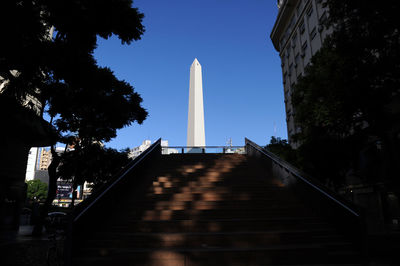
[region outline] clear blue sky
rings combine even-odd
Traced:
[[[114,37],[107,40],[99,39],[95,56],[100,66],[108,66],[114,71],[117,77],[131,83],[143,99],[143,107],[148,110],[149,115],[142,125],[136,124],[118,131],[118,137],[105,145],[116,149],[138,146],[145,139],[155,140],[160,137],[169,141],[170,146],[186,145],[189,80],[189,72],[192,61],[197,57],[202,66],[206,140],[206,145],[225,145],[230,137],[235,145],[244,145],[245,136],[261,145],[265,145],[273,135],[287,139],[280,61],[278,54],[273,47],[269,36],[278,12],[275,0],[156,0],[135,0],[133,6],[138,8],[145,16],[143,23],[146,29],[142,39],[128,46],[122,45],[118,39]]]

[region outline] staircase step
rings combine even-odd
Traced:
[[[166,192],[161,191],[156,193],[148,193],[144,195],[145,199],[152,200],[152,199],[161,200],[171,200],[171,199],[180,201],[181,200],[185,201],[192,200],[206,200],[210,201],[229,200],[273,200],[271,199],[279,200],[285,198],[286,192],[282,193],[262,192],[264,191],[256,192],[240,192],[240,193],[228,191],[216,191],[194,192],[189,191],[185,192],[176,192],[178,193]]]
[[[287,265],[293,264],[293,260],[297,264],[304,264],[308,265],[315,264],[347,265],[350,263],[357,263],[359,260],[358,254],[347,250],[337,250],[336,246],[326,247],[311,244],[309,245],[273,246],[253,248],[222,248],[218,249],[205,247],[192,249],[188,248],[174,249],[139,249],[135,250],[120,248],[98,249],[85,249],[81,251],[85,254],[86,259],[75,258],[74,265],[169,265],[270,265]]]
[[[281,209],[265,210],[263,211],[251,209],[225,210],[219,210],[213,209],[211,210],[161,210],[133,211],[127,214],[127,219],[137,219],[139,218],[143,220],[166,220],[175,219],[179,220],[196,219],[229,219],[236,218],[236,219],[253,217],[251,218],[267,218],[276,216],[285,217],[290,217],[294,215],[301,217],[308,217],[313,214],[310,211],[302,209]]]
[[[271,245],[296,244],[317,244],[323,246],[341,245],[343,247],[352,245],[348,242],[344,241],[343,237],[338,236],[331,230],[317,230],[312,230],[271,231],[267,232],[240,232],[184,233],[130,233],[100,232],[90,235],[90,240],[84,241],[83,250],[87,246],[94,248],[120,247],[127,248],[193,248],[197,247],[218,248],[223,248],[244,247],[248,248]]]
[[[277,209],[282,210],[300,209],[305,207],[303,205],[291,203],[292,204],[282,204],[281,202],[261,201],[157,201],[150,201],[146,202],[143,202],[140,204],[135,205],[135,210],[214,210],[228,210],[247,209],[263,211],[264,210],[268,211]]]
[[[332,227],[318,218],[303,218],[303,219],[287,217],[278,217],[274,219],[237,219],[203,220],[166,220],[162,221],[158,220],[150,221],[130,221],[118,222],[107,227],[107,230],[111,230],[115,232],[198,232],[221,232],[244,231],[257,231],[280,230],[284,229],[291,230],[301,229],[305,230],[312,229],[317,229],[330,228]]]
[[[205,265],[209,266],[218,265],[248,266],[253,265],[331,266],[335,265],[350,266],[360,265],[360,254],[346,238],[324,218],[319,216],[297,199],[280,181],[271,178],[264,163],[244,155],[202,154],[177,154],[163,156],[143,178],[147,178],[148,186],[139,193],[132,186],[132,193],[124,193],[122,203],[107,210],[103,210],[107,215],[98,224],[94,224],[73,237],[73,258],[72,265],[83,266],[123,265],[192,266]]]

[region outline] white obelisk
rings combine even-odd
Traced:
[[[201,66],[196,57],[190,68],[190,75],[189,96],[188,119],[187,142],[187,146],[193,146],[197,147],[201,146],[205,146],[205,137],[204,120],[203,99],[202,76]]]

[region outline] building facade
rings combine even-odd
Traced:
[[[40,150],[40,154],[38,162],[38,170],[47,170],[51,162],[52,158],[51,150],[48,148],[41,148]]]
[[[297,145],[292,141],[292,136],[300,130],[296,124],[294,118],[296,113],[292,103],[292,97],[294,86],[299,78],[304,74],[304,70],[310,63],[311,58],[321,47],[326,36],[330,34],[331,29],[326,29],[322,24],[327,19],[328,13],[328,9],[323,7],[323,0],[278,0],[278,4],[279,12],[273,28],[270,37],[275,48],[279,53],[281,59],[282,75],[286,116],[288,140],[294,149]]]
[[[36,147],[34,147],[29,150],[29,151],[26,170],[26,175],[25,177],[26,181],[33,180],[34,180],[35,176],[35,172],[37,169],[38,152],[39,149]]]
[[[141,154],[144,151],[151,146],[151,140],[144,140],[140,146],[135,147],[130,150],[129,155],[130,158],[135,158]]]

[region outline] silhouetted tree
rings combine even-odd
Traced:
[[[61,155],[62,159],[62,163],[59,165],[58,174],[61,179],[67,180],[72,182],[74,189],[79,185],[83,185],[85,181],[91,184],[93,189],[96,189],[108,181],[126,165],[131,161],[128,156],[129,150],[127,149],[120,151],[114,149],[102,147],[99,143],[93,143],[83,149],[76,149],[65,153]]]
[[[136,8],[132,8],[132,0],[69,1],[35,0],[19,1],[5,0],[0,2],[0,9],[8,16],[0,16],[0,23],[4,26],[2,32],[3,39],[0,43],[0,74],[2,86],[0,97],[8,102],[23,104],[28,96],[34,99],[32,104],[40,107],[41,117],[46,112],[51,116],[51,124],[58,135],[58,141],[69,144],[71,139],[80,140],[75,142],[75,149],[81,151],[95,142],[106,142],[116,136],[116,130],[136,122],[142,123],[148,113],[140,106],[142,99],[127,82],[118,80],[110,69],[98,66],[93,56],[98,36],[106,39],[115,33],[123,44],[129,44],[134,40],[139,40],[144,31],[142,23],[143,15]],[[49,168],[50,181],[53,185],[57,177],[57,166],[61,160],[55,159]],[[55,195],[54,186],[50,186],[47,203],[51,203]],[[52,149],[53,159],[58,156]]]
[[[286,139],[282,139],[279,137],[271,136],[270,142],[265,148],[276,155],[290,163],[296,166],[298,166],[298,160],[296,151],[289,145],[287,140]]]

